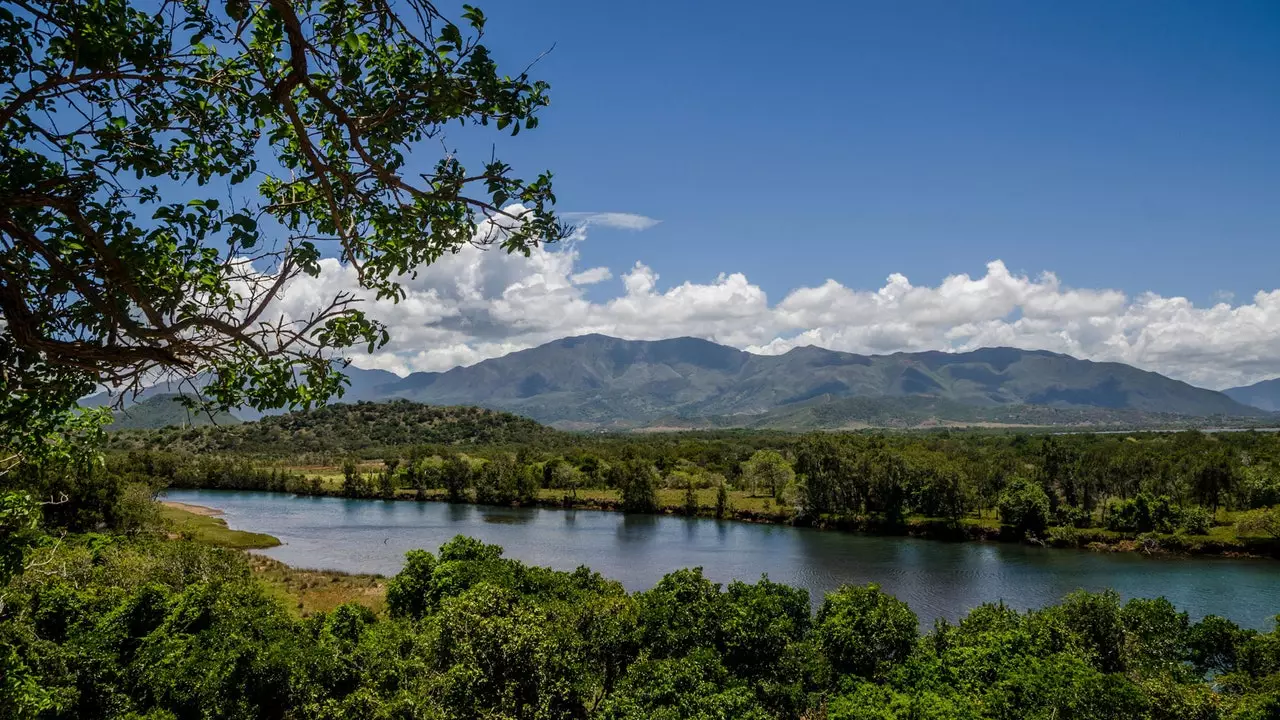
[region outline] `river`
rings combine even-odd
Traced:
[[[1124,598],[1164,596],[1195,618],[1218,614],[1249,628],[1269,629],[1280,608],[1280,563],[1268,560],[1145,557],[1135,554],[1049,549],[1007,543],[947,542],[897,537],[877,537],[783,526],[579,510],[497,508],[429,502],[354,500],[258,492],[170,490],[166,499],[220,509],[231,528],[273,534],[284,544],[258,552],[297,567],[392,575],[399,570],[406,550],[421,548],[432,550],[459,533],[504,546],[505,556],[565,571],[584,564],[634,591],[648,588],[673,569],[700,566],[713,581],[769,579],[808,589],[814,601],[841,584],[875,583],[911,605],[926,626],[936,618],[957,619],[975,605],[1001,600],[1022,610],[1055,603],[1071,590],[1115,588]]]

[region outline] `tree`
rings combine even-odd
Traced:
[[[838,441],[824,435],[806,436],[797,446],[795,470],[804,480],[803,506],[805,512],[817,515],[830,513],[853,512],[857,510],[847,489],[850,476],[854,474],[853,464],[845,450]]]
[[[715,512],[715,518],[720,519],[725,518],[731,510],[729,497],[727,487],[727,483],[722,477],[717,484],[717,490]]]
[[[413,619],[420,619],[427,613],[431,587],[432,575],[436,565],[436,559],[432,554],[424,550],[412,550],[407,553],[405,566],[387,585],[386,597],[387,607],[392,617],[407,617]]]
[[[808,630],[811,622],[808,591],[772,582],[765,576],[752,585],[737,581],[731,582],[723,595],[720,615],[719,642],[727,665],[748,675],[760,676],[769,673],[783,656],[789,644],[801,640]]]
[[[816,616],[814,630],[818,645],[836,671],[871,679],[876,678],[892,666],[905,660],[914,646],[918,636],[918,618],[905,603],[881,591],[878,585],[871,584],[864,587],[844,586],[826,596]]]
[[[358,466],[354,458],[349,457],[343,459],[342,469],[343,477],[342,492],[343,496],[351,498],[363,496],[364,492],[363,485],[363,479],[360,474]]]
[[[379,496],[385,499],[390,499],[394,497],[396,486],[396,472],[400,463],[399,458],[389,458],[384,461],[384,467],[378,477],[378,488]]]
[[[450,455],[445,460],[440,472],[449,502],[461,502],[466,500],[467,492],[471,485],[473,472],[470,463],[465,459],[457,455]]]
[[[206,382],[201,392],[216,406],[309,406],[340,393],[342,378],[333,358],[354,347],[374,348],[388,339],[385,329],[358,309],[359,297],[401,298],[400,278],[470,243],[524,253],[569,232],[554,216],[550,173],[525,183],[497,158],[472,171],[451,150],[427,163],[448,124],[492,125],[513,134],[536,127],[549,87],[523,73],[505,76],[482,41],[487,19],[479,10],[465,6],[460,27],[425,0],[338,2],[316,0],[138,1],[9,0],[0,16],[0,173],[0,411],[9,433],[35,415],[56,413],[99,384],[127,393],[161,377]],[[337,293],[299,315],[274,310],[275,300],[295,279],[320,273],[336,257],[356,276],[360,294]]]
[[[609,469],[613,477],[611,483],[622,491],[622,507],[625,512],[651,513],[656,511],[658,507],[656,489],[657,480],[655,468],[646,461],[634,459],[613,466]]]
[[[12,577],[23,569],[26,551],[33,545],[40,536],[38,529],[40,517],[40,507],[26,491],[0,491],[0,535],[6,539],[0,548],[0,588],[4,587]]]
[[[583,484],[585,476],[583,472],[566,461],[555,464],[548,482],[548,487],[561,489],[565,491],[565,497],[571,499],[577,499],[577,491]]]
[[[1235,488],[1238,471],[1227,451],[1219,450],[1212,453],[1198,464],[1194,472],[1194,488],[1198,501],[1203,505],[1209,506],[1215,514],[1221,502],[1222,495],[1229,493]]]
[[[1024,478],[1014,478],[1006,486],[999,499],[999,510],[1002,523],[1012,528],[1019,534],[1043,532],[1047,526],[1050,515],[1050,501],[1042,487],[1038,484]]]
[[[743,479],[753,496],[762,488],[766,489],[769,495],[775,499],[780,499],[781,490],[794,480],[795,474],[791,466],[777,450],[765,449],[755,452],[742,467]]]

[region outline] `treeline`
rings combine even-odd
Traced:
[[[739,496],[768,498],[776,518],[833,524],[860,517],[890,528],[910,517],[931,518],[954,524],[995,517],[1012,533],[1042,537],[1052,529],[1101,529],[1130,534],[1155,533],[1203,536],[1222,520],[1219,509],[1265,512],[1280,503],[1280,437],[1271,433],[1245,432],[1209,434],[1189,431],[1132,435],[848,434],[823,433],[798,436],[770,433],[735,433],[606,437],[577,436],[574,444],[415,444],[391,449],[374,462],[353,454],[343,457],[341,486],[329,484],[281,460],[265,460],[249,454],[188,454],[146,449],[111,454],[109,465],[120,473],[157,486],[279,490],[370,498],[412,495],[491,504],[529,504],[553,490],[569,505],[584,491],[613,491],[617,508],[645,513],[658,507],[657,491],[666,488],[692,493],[709,488]]]
[[[417,444],[461,445],[534,444],[557,434],[554,430],[522,416],[474,407],[431,406],[404,400],[382,402],[337,403],[310,410],[265,417],[255,422],[218,426],[172,427],[150,430],[125,430],[111,433],[107,448],[120,450],[165,448],[172,451],[191,453],[238,453],[265,456],[296,457],[301,454],[314,454],[320,457],[367,452],[377,455],[386,449]]]
[[[68,541],[49,555],[50,563],[19,576],[5,590],[0,622],[0,708],[11,718],[291,718],[358,718],[682,720],[691,719],[982,720],[1265,720],[1280,716],[1280,631],[1254,632],[1212,615],[1195,623],[1163,599],[1120,601],[1114,593],[1073,593],[1060,604],[1025,613],[1000,605],[979,606],[957,623],[938,622],[924,634],[912,608],[874,587],[843,587],[825,597],[814,615],[806,591],[767,580],[719,587],[697,569],[672,572],[650,590],[632,594],[585,568],[566,574],[503,559],[500,548],[459,537],[433,553],[415,550],[387,589],[385,614],[354,604],[300,619],[252,577],[242,556],[180,542],[144,543],[101,538]]]

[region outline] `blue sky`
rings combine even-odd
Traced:
[[[661,284],[707,280],[722,272],[743,272],[773,298],[830,277],[852,287],[879,287],[890,273],[901,272],[918,284],[934,284],[952,273],[981,274],[988,260],[1001,259],[1015,272],[1053,271],[1068,285],[1185,296],[1199,304],[1226,290],[1242,300],[1280,285],[1280,2],[813,2],[791,6],[751,1],[662,3],[490,0],[481,4],[490,19],[489,43],[513,70],[555,43],[533,74],[551,82],[553,102],[537,131],[498,144],[499,154],[524,171],[553,168],[563,210],[632,211],[663,221],[646,233],[598,232],[581,249],[583,264],[625,268],[640,259],[661,275]]]
[[[393,342],[357,364],[400,372],[449,369],[563,337],[595,332],[636,339],[697,336],[755,352],[780,353],[804,344],[867,354],[1003,346],[1053,350],[1092,360],[1124,362],[1218,390],[1280,375],[1280,2],[1029,1],[762,3],[491,0],[488,45],[513,74],[552,46],[533,74],[552,83],[552,101],[538,129],[510,138],[490,131],[453,130],[447,140],[474,167],[492,150],[526,178],[550,167],[563,211],[631,213],[661,222],[642,231],[621,230],[598,218],[584,230],[585,240],[523,258],[470,250],[441,260],[405,282],[405,303],[372,302],[367,311],[388,325]],[[287,293],[300,304],[328,292],[359,292],[352,271],[329,258],[327,272]]]

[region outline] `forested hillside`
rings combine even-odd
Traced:
[[[1264,413],[1217,393],[1118,363],[1095,363],[1056,353],[991,347],[966,353],[925,352],[867,356],[803,346],[777,356],[756,355],[693,337],[654,341],[630,341],[595,334],[561,340],[442,373],[419,373],[375,388],[378,394],[443,404],[473,404],[513,411],[546,422],[572,427],[649,425],[665,419],[730,418],[751,426],[761,414],[807,402],[850,398],[895,399],[922,396],[944,401],[940,408],[958,416],[939,419],[957,420],[981,410],[955,411],[959,408],[1004,408],[1034,406],[1078,409],[1078,418],[1098,409],[1102,418],[1115,411],[1192,416],[1251,417]]]
[[[777,356],[756,355],[696,338],[638,341],[594,335],[566,339],[441,373],[417,373],[401,378],[381,370],[345,369],[349,384],[341,402],[405,399],[437,405],[472,405],[517,413],[563,429],[624,429],[654,427],[749,427],[794,430],[842,428],[861,425],[892,428],[953,424],[997,424],[1096,427],[1164,427],[1227,422],[1265,423],[1272,419],[1265,411],[1214,392],[1122,364],[1090,362],[1055,353],[991,347],[966,353],[931,352],[865,356],[805,346]],[[242,418],[258,417],[261,413],[239,408]],[[106,400],[96,395],[88,404]]]
[[[152,396],[113,413],[113,420],[110,427],[114,430],[143,429],[151,429],[169,427],[225,426],[239,424],[242,420],[228,412],[210,412],[189,409],[181,403],[177,394],[164,393]]]
[[[313,452],[346,453],[362,451],[371,448],[404,447],[413,445],[496,444],[513,444],[534,442],[556,432],[532,420],[507,413],[472,407],[439,407],[404,401],[339,403],[311,410],[266,417],[253,422],[230,426],[187,428],[176,427],[115,433],[110,438],[109,447],[116,449],[161,448],[177,452],[233,452],[290,455]]]

